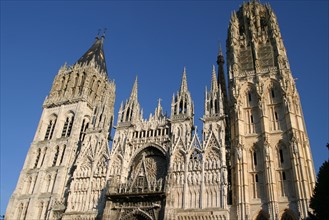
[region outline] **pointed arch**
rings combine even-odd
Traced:
[[[268,220],[269,219],[268,214],[267,214],[262,210],[260,210],[255,218],[255,220]]]
[[[37,168],[38,166],[39,161],[41,156],[41,148],[38,148],[36,151],[36,157],[35,162],[33,168]]]
[[[208,148],[216,148],[220,149],[218,148],[222,147],[215,135],[213,131],[211,129],[211,131],[206,143],[205,142],[204,150],[206,150]]]
[[[286,209],[281,216],[280,220],[293,220],[297,219],[294,215],[292,211],[287,209]]]
[[[172,157],[173,158],[172,161],[172,170],[176,172],[177,171],[184,171],[185,169],[185,152],[183,150],[179,149],[175,151]]]
[[[280,197],[289,197],[291,194],[293,190],[293,185],[292,181],[290,153],[288,146],[281,140],[280,140],[276,147],[277,160],[276,162],[277,166],[277,170],[278,188],[279,188],[278,192]]]
[[[199,170],[201,170],[201,163],[203,159],[203,154],[201,150],[202,149],[196,148],[192,148],[188,154],[188,171]]]
[[[261,124],[260,126],[261,120],[261,111],[262,111],[260,103],[260,97],[254,84],[248,82],[244,84],[241,88],[241,92],[242,94],[239,99],[238,102],[242,103],[243,111],[243,118],[242,118],[245,123],[245,132],[246,134],[250,134],[259,133],[260,132]]]
[[[48,121],[47,128],[45,133],[44,140],[48,140],[52,139],[52,138],[56,124],[57,120],[57,115],[55,114],[53,114],[48,117]]]
[[[152,190],[153,191],[162,191],[163,189],[164,181],[167,174],[167,165],[168,163],[166,155],[160,150],[152,145],[145,148],[136,155],[129,166],[128,175],[128,179],[127,177],[129,191],[136,192],[143,192]]]
[[[214,146],[215,147],[211,147],[207,148],[204,154],[204,169],[207,170],[219,169],[221,165],[220,166],[221,158],[221,153],[219,149]]]
[[[23,215],[24,204],[21,202],[17,208],[16,215],[16,219],[21,219],[24,214]]]
[[[52,166],[57,166],[57,164],[59,153],[59,147],[58,144],[55,148],[54,155],[53,159]]]
[[[153,218],[146,212],[138,208],[124,216],[119,219],[121,220],[153,220]]]
[[[265,83],[265,90],[263,96],[264,99],[266,104],[266,114],[268,117],[270,121],[270,128],[272,131],[279,130],[285,130],[286,126],[285,117],[285,111],[284,104],[285,106],[283,95],[283,91],[280,84],[277,80],[273,79],[268,79]]]
[[[66,117],[63,127],[61,137],[69,137],[71,133],[73,125],[75,115],[73,111],[69,111],[65,114],[66,116]]]
[[[122,163],[122,159],[120,155],[115,155],[117,156],[113,157],[110,170],[110,175],[120,175],[121,173]]]

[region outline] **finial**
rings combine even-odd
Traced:
[[[107,30],[107,28],[104,28],[103,31],[102,38],[105,38],[105,34]]]
[[[219,54],[217,55],[222,56],[223,56],[222,50],[221,43],[219,43]]]
[[[161,107],[161,103],[162,99],[160,97],[158,100],[158,107]]]
[[[99,38],[99,34],[100,36],[101,29],[98,29],[98,30],[97,34],[95,38],[98,40]]]

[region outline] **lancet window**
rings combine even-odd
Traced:
[[[83,141],[85,137],[85,133],[89,126],[89,122],[88,118],[84,118],[82,122],[81,128],[80,131],[79,140],[82,141]]]
[[[74,114],[72,113],[70,113],[67,117],[64,124],[62,132],[62,135],[60,136],[65,137],[69,137],[71,133],[74,120]]]
[[[290,178],[291,167],[289,157],[289,152],[287,148],[284,144],[280,143],[277,149],[277,159],[278,169],[277,173],[279,182],[280,196],[285,197],[289,197],[289,194],[292,190],[291,176]]]
[[[37,219],[41,219],[42,212],[44,207],[44,203],[42,201],[39,203],[38,210]]]
[[[16,219],[22,219],[23,215],[24,217],[23,211],[24,207],[23,203],[20,203],[20,204],[17,209]]]
[[[53,134],[57,119],[57,117],[56,116],[52,116],[52,117],[49,121],[46,131],[46,133],[44,139],[44,140],[48,140],[52,139]]]
[[[39,147],[37,150],[35,162],[33,168],[37,168],[38,166],[39,161],[41,156],[41,150]]]
[[[259,101],[258,96],[254,88],[250,87],[246,90],[245,94],[244,109],[245,119],[244,117],[246,128],[246,133],[249,134],[257,133],[258,132],[259,124],[258,126],[259,120],[259,111],[262,109],[259,109]]]
[[[282,95],[282,94],[278,85],[274,82],[273,81],[269,88],[267,93],[268,105],[267,103],[268,108],[268,112],[270,121],[270,128],[272,131],[283,130],[285,126],[284,114],[284,110],[283,106],[284,106]]]
[[[56,148],[53,160],[52,166],[56,166],[56,164],[58,159],[59,153],[59,146],[56,146]]]
[[[64,145],[62,149],[62,152],[60,162],[59,164],[62,164],[65,153],[66,147],[66,145]]]
[[[251,188],[251,192],[252,198],[256,199],[258,198],[262,198],[263,193],[263,183],[264,185],[263,178],[263,171],[262,166],[263,168],[263,162],[262,158],[263,156],[261,151],[255,146],[250,150],[250,160],[249,158],[250,163],[249,168],[250,166],[250,174]]]

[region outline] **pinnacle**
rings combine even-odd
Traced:
[[[215,66],[213,64],[212,74],[211,87],[211,91],[213,92],[217,92],[218,90],[218,85],[217,81],[216,74]]]
[[[180,93],[184,93],[188,91],[187,81],[186,72],[186,67],[184,66],[183,72],[182,81],[180,89]]]
[[[133,100],[131,99],[137,100],[138,98],[138,77],[136,74],[136,78],[131,92],[130,99]]]

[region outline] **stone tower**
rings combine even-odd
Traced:
[[[29,150],[15,190],[10,200],[6,213],[6,219],[56,219],[64,216],[64,219],[72,219],[71,215],[83,213],[93,217],[97,216],[103,202],[107,162],[109,157],[108,146],[108,140],[109,130],[112,126],[115,94],[115,84],[108,78],[103,49],[103,43],[104,37],[97,37],[91,48],[73,65],[61,67],[55,78],[49,95],[44,101],[42,115],[34,138]]]
[[[309,144],[299,97],[290,69],[285,48],[281,36],[276,16],[268,4],[264,5],[255,0],[242,5],[238,12],[232,12],[228,31],[227,48],[227,63],[229,78],[230,111],[232,152],[231,156],[233,189],[233,204],[236,209],[236,213],[232,213],[232,219],[303,219],[307,217],[308,206],[315,180],[315,174]]]

